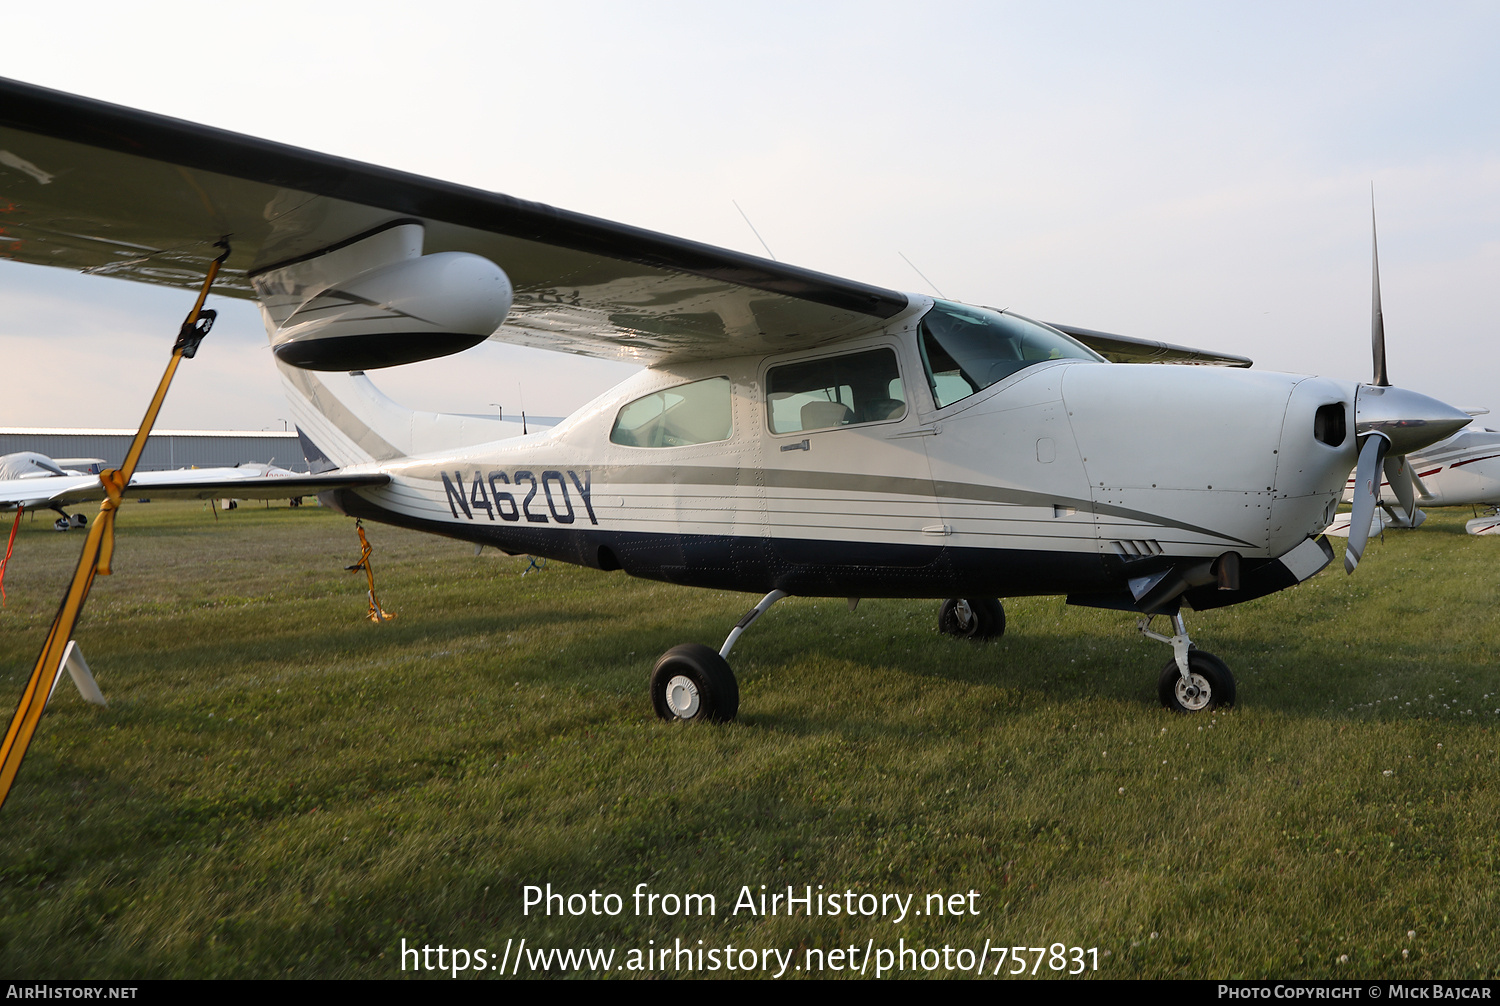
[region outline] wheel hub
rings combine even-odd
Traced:
[[[1175,686],[1177,699],[1184,709],[1191,711],[1198,711],[1207,707],[1212,698],[1212,690],[1204,677],[1193,672],[1187,679],[1179,678]]]
[[[967,599],[959,599],[954,609],[955,622],[964,632],[970,632],[975,628],[976,618],[972,608]]]
[[[665,693],[667,705],[679,719],[692,719],[697,713],[701,704],[701,699],[697,685],[692,679],[684,675],[674,675],[667,683]]]

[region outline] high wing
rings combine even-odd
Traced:
[[[912,301],[901,293],[497,194],[386,169],[0,78],[0,257],[147,282],[196,288],[226,237],[232,249],[214,289],[223,295],[253,298],[252,280],[406,221],[423,225],[423,253],[462,252],[482,256],[502,268],[515,290],[511,310],[491,339],[649,365],[804,348],[869,331],[906,310]],[[1250,364],[1246,359],[1060,326],[1111,360]]]
[[[227,237],[233,248],[214,290],[231,296],[252,297],[250,275],[290,264],[400,220],[425,224],[425,253],[463,251],[488,258],[505,270],[515,290],[514,307],[494,339],[646,364],[683,359],[721,357],[817,344],[877,326],[909,305],[900,293],[500,195],[312,152],[15,82],[0,80],[0,254],[15,260],[195,289],[218,252],[213,243]]]
[[[1162,363],[1208,365],[1247,368],[1252,366],[1253,360],[1243,356],[1210,352],[1157,341],[1101,332],[1064,324],[1049,323],[1053,327],[1078,340],[1113,363]]]
[[[140,473],[132,478],[126,491],[130,497],[148,493],[152,498],[173,499],[281,499],[313,495],[333,489],[381,486],[390,482],[389,477],[383,474],[267,475],[233,475],[239,469],[212,468]],[[104,498],[105,493],[98,477],[86,475],[0,481],[0,511],[15,510],[19,505],[30,509],[55,507]]]

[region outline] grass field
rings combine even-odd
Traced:
[[[0,820],[0,972],[13,977],[394,977],[422,975],[401,945],[488,950],[497,960],[510,942],[536,948],[615,949],[614,977],[678,975],[675,965],[630,971],[628,952],[677,945],[794,951],[907,947],[965,949],[1016,945],[1097,948],[1098,977],[1494,977],[1499,973],[1497,735],[1500,718],[1500,539],[1464,536],[1463,513],[1434,514],[1426,528],[1373,541],[1355,578],[1333,567],[1297,589],[1188,620],[1196,641],[1235,669],[1239,707],[1216,714],[1174,718],[1154,697],[1168,647],[1139,639],[1127,614],[1069,608],[1054,598],[1007,600],[1008,635],[980,646],[937,635],[935,602],[787,599],[737,644],[741,717],[726,728],[666,726],[653,717],[645,682],[656,655],[682,641],[718,643],[754,599],[557,565],[522,577],[527,561],[397,529],[370,526],[380,598],[395,622],[366,623],[363,578],[342,571],[359,553],[352,522],[321,509],[248,506],[215,520],[201,504],[150,504],[123,510],[113,577],[99,579],[76,635],[110,704],[95,709],[62,681]],[[0,617],[0,679],[7,717],[35,658],[83,536],[53,532],[46,514],[23,523]],[[731,911],[743,885],[761,886],[900,896],[978,892],[960,915],[768,916]],[[523,888],[551,883],[554,892],[621,894],[620,914],[525,914]],[[630,895],[643,883],[650,894],[714,894],[715,915],[636,914]]]

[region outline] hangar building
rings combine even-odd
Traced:
[[[137,471],[162,471],[193,467],[230,467],[246,462],[269,463],[297,472],[308,472],[308,467],[296,432],[157,430],[150,434]],[[108,467],[121,464],[135,430],[0,427],[0,455],[21,451],[32,451],[59,459],[102,458]]]

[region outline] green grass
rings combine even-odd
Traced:
[[[363,578],[342,571],[359,553],[351,521],[321,509],[247,506],[215,521],[201,504],[151,504],[122,511],[114,576],[99,579],[76,635],[111,705],[91,708],[63,681],[0,818],[0,972],[17,977],[399,977],[401,942],[503,951],[507,940],[549,947],[639,948],[681,940],[696,947],[805,948],[1064,944],[1098,948],[1100,977],[1495,977],[1500,968],[1497,910],[1498,539],[1463,535],[1463,513],[1435,514],[1426,528],[1373,541],[1356,578],[1331,568],[1303,586],[1249,604],[1187,617],[1196,641],[1235,669],[1240,706],[1217,714],[1175,718],[1158,707],[1154,687],[1169,648],[1139,639],[1129,616],[1038,599],[1007,600],[1008,635],[976,646],[936,635],[936,602],[787,599],[737,644],[742,713],[727,728],[669,727],[654,719],[644,685],[655,656],[680,641],[718,643],[754,597],[658,584],[556,564],[523,578],[526,562],[451,541],[371,525],[377,585],[393,624],[366,623]],[[41,517],[23,523],[0,617],[0,689],[18,698],[82,541]],[[763,917],[729,913],[741,885],[900,895],[978,891],[979,917]],[[521,886],[552,884],[555,891],[621,893],[626,908],[618,917],[522,915]],[[691,919],[635,915],[628,895],[642,882],[656,892],[715,894],[719,914]]]

